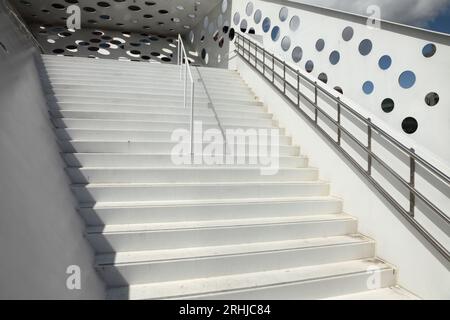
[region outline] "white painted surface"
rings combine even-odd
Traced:
[[[47,107],[36,66],[40,58],[34,49],[30,48],[26,39],[16,29],[5,14],[0,3],[0,40],[8,50],[8,55],[0,49],[0,240],[0,299],[103,299],[105,295],[104,284],[93,268],[94,257],[93,252],[83,235],[84,225],[76,210],[76,202],[70,191],[64,167],[47,112]],[[68,290],[66,283],[68,276],[66,269],[72,265],[79,265],[81,272],[81,290]]]

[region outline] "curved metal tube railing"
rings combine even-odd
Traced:
[[[193,76],[191,70],[188,57],[181,35],[179,33],[178,38],[178,48],[177,63],[180,67],[180,78],[184,83],[184,106],[186,109],[188,105],[187,102],[188,99],[187,94],[188,76],[191,84],[190,99],[190,110],[191,108],[190,117],[190,155],[193,156],[194,150],[193,151],[194,137],[193,131],[194,129],[194,119],[195,85]]]
[[[349,160],[402,215],[446,260],[450,262],[450,252],[439,241],[414,218],[414,213],[416,206],[416,199],[420,199],[448,228],[450,224],[450,217],[425,196],[415,188],[416,165],[419,164],[428,171],[431,175],[444,183],[446,188],[450,188],[450,180],[449,176],[415,153],[414,149],[408,148],[385,131],[373,123],[370,118],[366,118],[346,103],[326,89],[318,85],[317,81],[313,81],[285,62],[240,33],[236,33],[235,45],[237,53],[253,68],[260,73],[281,93],[286,96],[301,114],[308,120]],[[384,138],[390,145],[401,151],[409,157],[410,181],[407,181],[401,176],[372,150],[373,132]],[[409,191],[409,212],[372,176],[373,159],[377,162]],[[367,126],[367,146],[345,128],[341,122],[342,108]],[[360,165],[355,158],[341,146],[343,133],[367,153],[367,169]],[[334,102],[337,107],[337,119],[335,119],[318,105],[319,91]],[[330,134],[318,125],[319,112],[337,128],[337,141]],[[300,91],[301,79],[313,87],[314,93],[314,101]],[[306,101],[314,107],[314,118],[312,118],[299,106],[302,99]],[[287,70],[295,75],[296,83],[292,84],[286,77]],[[296,92],[296,98],[293,99],[287,95],[287,87]],[[282,66],[283,73],[279,75],[274,68],[276,63]],[[276,78],[282,81],[282,90],[275,82]],[[262,64],[262,71],[257,67]],[[270,79],[266,76],[268,72]]]

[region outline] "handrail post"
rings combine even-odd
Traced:
[[[195,86],[194,82],[192,82],[191,87],[191,106],[190,125],[190,151],[192,162],[193,164],[194,148],[194,103],[194,96]]]
[[[273,53],[272,56],[272,83],[275,83],[275,57]]]
[[[412,154],[410,156],[410,180],[409,184],[411,188],[415,188],[415,176],[416,166],[415,159],[414,155],[415,151],[412,147],[410,150]],[[409,199],[410,203],[409,213],[413,218],[415,214],[415,193],[411,190],[410,193]]]
[[[297,107],[300,108],[300,95],[301,97],[300,88],[300,73],[298,69],[297,71]]]
[[[370,176],[372,173],[372,154],[371,156],[372,148],[372,131],[371,118],[368,118],[368,127],[367,131],[368,137],[368,146],[367,144],[368,152],[368,167],[367,171]]]
[[[184,87],[184,106],[186,109],[187,105],[187,70],[188,66],[186,62],[185,64]]]
[[[314,85],[314,105],[315,109],[314,110],[315,112],[314,117],[314,121],[317,126],[318,124],[318,91],[317,83],[315,80]]]
[[[266,51],[263,47],[263,75],[265,78],[266,63]]]
[[[340,97],[337,97],[338,101],[337,106],[337,121],[338,125],[339,125],[337,129],[338,133],[338,136],[337,141],[338,145],[341,145],[341,130],[340,126],[341,122],[341,110]]]
[[[283,93],[286,94],[286,63],[283,59]]]
[[[257,70],[258,62],[257,56],[258,54],[258,46],[259,45],[255,44],[255,67]]]

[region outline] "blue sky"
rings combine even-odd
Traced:
[[[431,20],[426,23],[425,28],[428,29],[435,31],[446,33],[450,34],[450,6],[448,6],[446,10],[440,14],[435,18]]]

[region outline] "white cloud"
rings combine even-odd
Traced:
[[[450,0],[294,0],[297,2],[301,2],[340,10],[365,15],[367,15],[367,8],[372,5],[376,5],[381,8],[381,19],[418,26],[422,26],[428,21],[434,18],[443,10],[450,6]]]

